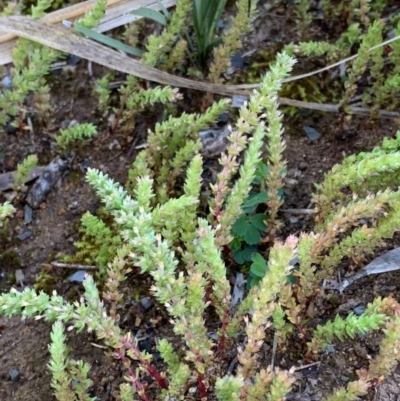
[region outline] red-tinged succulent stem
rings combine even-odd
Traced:
[[[145,368],[150,375],[156,380],[162,389],[168,389],[168,386],[165,380],[158,371],[153,365],[151,365],[149,361],[141,357],[139,347],[138,349],[137,345],[130,341],[125,341],[124,344],[127,349],[131,349],[134,351],[135,357]]]
[[[132,367],[128,366],[127,368],[129,376],[131,377],[132,381],[134,384],[139,395],[142,399],[144,401],[150,401],[146,394],[145,393],[145,388],[136,375]],[[125,365],[127,365],[130,363],[127,357],[126,357],[124,349],[119,348],[121,349],[116,349],[116,352],[118,356]]]
[[[153,365],[149,364],[147,366],[147,370],[150,375],[158,382],[161,388],[167,390],[168,388],[168,386],[165,380],[156,369]]]
[[[219,339],[218,349],[220,352],[224,350],[226,345],[227,335],[226,337],[226,332],[229,322],[229,317],[230,319],[229,313],[229,309],[227,308],[225,308],[223,318],[222,316],[221,335]]]
[[[205,382],[205,378],[203,373],[199,373],[198,376],[198,384],[199,394],[202,401],[206,400],[208,399],[207,394],[207,388]]]

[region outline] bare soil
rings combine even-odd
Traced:
[[[7,259],[0,264],[0,292],[6,292],[13,286],[20,290],[32,285],[43,270],[53,278],[46,289],[55,290],[71,301],[79,298],[83,291],[82,285],[66,280],[74,271],[58,268],[50,268],[49,263],[64,253],[70,254],[76,252],[73,244],[79,237],[79,219],[86,210],[95,212],[100,204],[92,189],[85,181],[85,170],[87,166],[100,169],[122,184],[126,179],[127,171],[137,152],[133,147],[144,143],[147,128],[153,126],[163,111],[156,108],[147,114],[133,132],[118,132],[111,134],[106,124],[96,112],[96,100],[92,94],[92,82],[87,71],[87,62],[81,61],[73,72],[49,78],[53,86],[51,102],[55,111],[51,124],[35,126],[35,134],[30,131],[1,135],[0,173],[12,171],[28,154],[37,153],[41,165],[46,165],[54,156],[52,145],[57,131],[74,119],[80,122],[92,122],[99,126],[100,133],[94,141],[78,149],[71,168],[36,211],[32,223],[24,224],[24,197],[13,200],[18,212],[12,221],[9,233],[0,240],[1,254],[14,250],[21,261],[12,267]],[[294,123],[288,119],[285,136],[286,144],[285,156],[288,162],[288,176],[284,209],[312,207],[314,184],[322,181],[324,173],[349,154],[370,150],[385,138],[394,136],[398,128],[395,122],[390,120],[371,121],[367,118],[353,117],[347,130],[352,135],[338,133],[338,115],[306,112]],[[50,325],[42,321],[0,318],[0,401],[53,400],[48,368],[49,356],[48,348]],[[300,368],[296,374],[297,380],[288,398],[292,400],[317,401],[339,387],[357,378],[356,370],[368,366],[368,360],[378,353],[381,333],[373,334],[335,343],[332,351],[318,355],[313,366],[302,369],[302,347],[296,338],[289,342],[286,350],[277,351],[275,366],[285,369],[295,366]],[[151,308],[146,311],[138,301],[144,297],[151,298],[149,277],[131,274],[126,284],[124,304],[119,311],[123,328],[145,336],[151,351],[159,338],[174,338],[167,316],[154,300]],[[103,401],[114,400],[124,374],[120,364],[100,348],[101,344],[92,334],[85,332],[78,334],[73,331],[67,335],[72,358],[84,360],[92,365],[89,376],[93,380],[92,395]],[[357,306],[364,306],[378,296],[384,297],[391,294],[400,301],[400,272],[393,272],[359,280],[341,295],[335,295],[335,302],[324,300],[322,309],[315,314],[313,325],[325,322],[339,313],[345,315]],[[256,43],[261,48],[276,37],[281,41],[287,41],[288,32],[293,31],[289,10],[282,8],[263,15],[263,22],[257,21],[255,30],[246,41],[246,46]],[[379,401],[398,400],[400,369],[396,371],[379,386],[362,399]],[[283,236],[312,228],[312,218],[306,215],[293,217],[290,213],[281,213],[284,224]],[[302,131],[302,125],[313,126],[322,136],[317,140],[311,142]],[[196,112],[193,99],[200,95],[183,91],[185,100],[177,107],[186,110],[188,102]],[[270,343],[267,338],[262,364],[266,366],[270,362],[271,354]],[[397,236],[383,249],[379,249],[371,259],[388,249],[398,246],[400,240]],[[15,269],[22,269],[24,280],[14,283]],[[25,240],[18,240],[16,236],[30,229],[33,234]],[[94,74],[98,77],[105,71],[95,66]],[[210,317],[210,331],[217,329]],[[341,266],[342,274],[346,274],[348,266]],[[17,377],[11,380],[13,369]]]

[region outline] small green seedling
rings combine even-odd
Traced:
[[[258,284],[265,275],[268,269],[264,258],[259,252],[258,246],[267,227],[268,216],[264,213],[255,213],[259,205],[265,205],[268,199],[268,195],[265,178],[268,174],[269,166],[262,162],[258,162],[255,177],[252,184],[253,188],[250,192],[248,197],[242,206],[244,214],[240,216],[232,226],[232,233],[235,237],[228,247],[232,250],[232,255],[236,263],[249,267],[249,275],[247,283],[248,290]],[[283,198],[283,192],[279,195]]]
[[[252,263],[250,267],[249,275],[247,281],[247,288],[249,289],[259,284],[259,283],[265,275],[268,270],[268,266],[265,259],[261,254],[257,253],[252,256]]]
[[[268,271],[268,266],[264,257],[258,253],[253,254],[251,259],[252,263],[250,266],[249,275],[247,281],[247,289],[250,289],[255,286],[258,285]],[[293,284],[297,282],[297,277],[291,274],[287,276],[287,282]]]
[[[236,262],[241,265],[248,265],[251,263],[253,254],[258,252],[258,245],[267,226],[265,222],[268,218],[266,214],[262,213],[254,214],[258,206],[266,203],[268,196],[265,186],[265,177],[268,171],[268,166],[262,162],[258,162],[253,182],[253,188],[250,192],[248,197],[242,206],[244,214],[236,221],[232,227],[233,240],[229,246],[233,253],[233,257]]]
[[[250,215],[244,214],[236,221],[232,227],[232,231],[236,236],[240,237],[249,245],[255,245],[259,243],[262,237],[262,233],[266,228],[265,220],[268,219],[266,215],[262,213],[258,213],[260,214]]]

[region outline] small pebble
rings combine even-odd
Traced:
[[[271,2],[267,2],[262,5],[266,11],[268,11],[272,8],[273,4]]]
[[[29,238],[33,235],[33,231],[31,230],[25,230],[25,231],[21,233],[16,237],[21,241],[23,241]]]
[[[304,162],[300,162],[298,167],[300,171],[305,171],[308,167],[308,163]]]
[[[219,340],[218,339],[217,333],[215,332],[209,332],[211,333],[207,333],[207,337],[215,341]]]
[[[24,279],[24,275],[21,269],[17,269],[15,272],[15,279],[17,283],[22,283]]]
[[[24,210],[24,224],[26,225],[31,223],[33,219],[33,209],[27,204],[26,203]]]
[[[368,357],[368,353],[365,347],[364,347],[360,344],[359,343],[355,343],[354,346],[354,350],[357,356],[364,359]]]
[[[8,122],[6,126],[6,130],[7,134],[11,135],[15,135],[18,131],[18,128],[15,127],[12,123],[13,122]]]
[[[114,139],[111,143],[108,144],[108,148],[109,150],[113,150],[114,148],[118,150],[121,149],[121,146],[118,140]]]
[[[235,108],[241,108],[246,101],[247,101],[247,97],[238,95],[234,95],[232,98],[232,101],[231,106]]]
[[[362,305],[355,307],[353,310],[355,314],[359,316],[363,314],[364,313],[366,309],[365,306]]]
[[[395,31],[394,29],[393,29],[389,31],[386,36],[387,36],[387,39],[392,39],[396,36]]]
[[[229,114],[227,112],[223,112],[225,113],[220,114],[217,120],[219,124],[220,123],[223,124],[227,124],[229,120]]]
[[[86,271],[84,270],[79,270],[76,272],[68,278],[68,281],[78,283],[82,283],[85,277]]]
[[[303,129],[307,136],[311,141],[314,141],[320,138],[321,136],[321,134],[313,128],[308,126],[303,126]]]
[[[146,297],[145,297],[140,300],[141,307],[142,306],[146,311],[148,310],[153,306],[153,302],[150,298]]]
[[[2,80],[1,82],[4,89],[5,90],[12,90],[12,80],[10,76],[8,75],[6,75]]]
[[[14,368],[9,371],[9,375],[12,382],[15,382],[19,380],[20,376],[20,371],[16,368]]]
[[[69,129],[71,127],[74,127],[79,125],[79,122],[76,120],[74,119],[70,121],[68,125]]]
[[[139,349],[140,351],[144,351],[148,353],[151,353],[152,345],[151,347],[151,342],[150,337],[138,342]]]
[[[243,57],[239,54],[236,54],[232,56],[230,62],[231,60],[231,64],[234,69],[242,69],[244,66],[244,61]]]
[[[66,61],[68,66],[69,65],[72,66],[77,64],[81,59],[81,57],[71,54],[69,54]]]
[[[150,298],[146,297],[140,300],[140,306],[141,304],[144,310],[148,310],[153,306],[153,302]]]
[[[335,351],[335,346],[333,345],[328,345],[324,350],[324,352],[328,354],[330,353],[334,353],[336,350]]]
[[[72,210],[73,209],[74,209],[78,206],[79,202],[77,201],[73,201],[72,203],[68,205],[68,209]]]
[[[303,369],[300,371],[302,372],[304,376],[310,376],[315,374],[318,373],[319,369],[319,365],[313,365]]]

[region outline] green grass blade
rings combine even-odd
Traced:
[[[164,5],[162,1],[158,0],[157,0],[158,6],[159,4],[160,9],[163,13],[167,19],[170,19],[170,14],[167,9]]]
[[[208,53],[212,51],[215,47],[219,46],[222,42],[222,38],[219,38],[217,39],[211,43],[209,44],[208,45],[205,50],[206,50],[206,53]]]
[[[141,16],[145,18],[151,19],[165,26],[167,25],[167,19],[164,15],[157,11],[149,8],[140,7],[139,9],[131,11],[131,14]]]
[[[218,22],[225,7],[227,0],[218,0],[213,2],[213,9],[211,15],[209,15],[210,19],[209,32],[209,41],[211,41],[212,40],[215,33]]]
[[[217,24],[226,5],[227,0],[193,0],[193,23],[197,44],[197,51],[200,64],[204,64],[208,53],[220,42],[214,41]]]
[[[90,38],[100,43],[104,44],[108,46],[124,52],[136,56],[141,57],[143,53],[141,50],[128,46],[117,40],[111,38],[107,36],[85,27],[75,24],[74,26],[74,30],[81,33]]]

